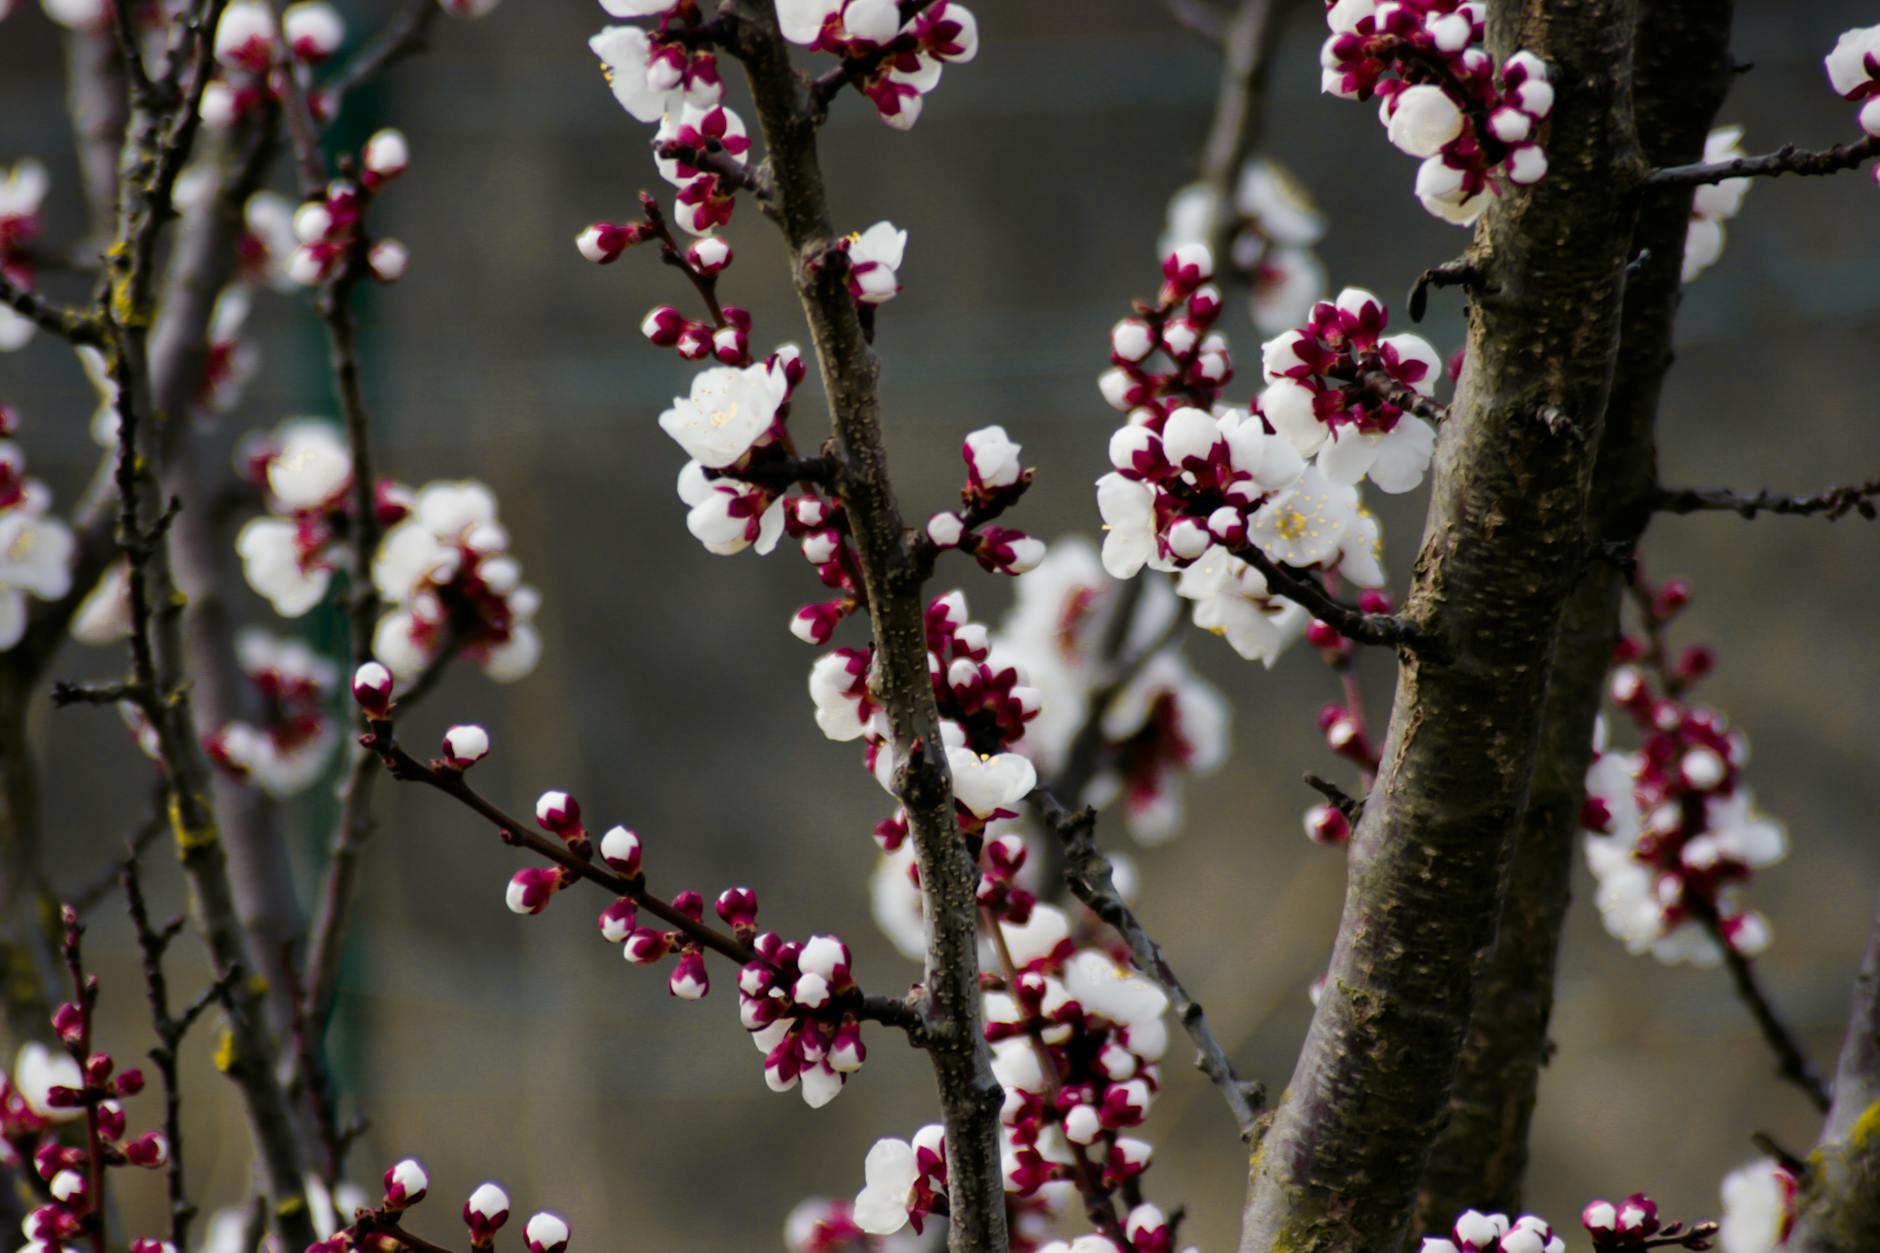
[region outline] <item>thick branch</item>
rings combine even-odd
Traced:
[[[1326,984],[1298,1065],[1252,1164],[1243,1251],[1401,1248],[1426,1162],[1443,1122],[1483,963],[1494,933],[1511,838],[1527,803],[1559,616],[1583,565],[1586,497],[1617,349],[1621,283],[1632,227],[1629,209],[1610,189],[1632,162],[1630,76],[1633,7],[1629,0],[1588,0],[1570,7],[1528,0],[1490,7],[1489,51],[1498,58],[1528,47],[1549,64],[1561,91],[1549,125],[1550,172],[1544,183],[1506,193],[1479,226],[1469,257],[1501,294],[1472,302],[1467,372],[1441,435],[1429,513],[1404,614],[1446,645],[1440,662],[1413,648],[1402,652],[1398,688],[1376,783],[1350,845],[1350,883]],[[1566,415],[1572,427],[1539,419],[1544,412]]]
[[[776,25],[772,8],[766,3],[744,5],[735,53],[747,68],[774,179],[775,215],[791,252],[794,279],[810,329],[834,421],[834,453],[844,463],[840,494],[857,543],[876,646],[876,694],[888,711],[896,757],[895,794],[905,808],[920,871],[928,947],[923,1008],[944,1117],[950,1198],[949,1247],[956,1253],[1007,1247],[998,1116],[1002,1098],[982,1031],[977,956],[976,867],[959,834],[927,661],[923,593],[890,484],[881,436],[876,364],[842,274],[824,262],[836,239],[815,141],[822,108],[805,94]]]
[[[1880,153],[1880,137],[1868,136],[1854,143],[1838,145],[1824,150],[1802,150],[1791,144],[1768,154],[1711,163],[1701,162],[1652,170],[1644,182],[1647,188],[1692,187],[1746,177],[1778,177],[1785,174],[1822,176],[1857,168]]]
[[[1549,673],[1533,779],[1519,826],[1495,943],[1483,976],[1457,1072],[1446,1124],[1426,1167],[1414,1232],[1443,1231],[1465,1207],[1518,1212],[1540,1073],[1552,1050],[1548,1035],[1557,960],[1579,834],[1584,782],[1608,666],[1617,640],[1625,575],[1610,563],[1589,563],[1565,603]],[[1588,506],[1587,538],[1632,548],[1650,519],[1649,500],[1655,481],[1654,427],[1682,288],[1679,261],[1690,216],[1690,189],[1644,201],[1632,237],[1632,253],[1648,250],[1654,259],[1626,281],[1619,353]],[[1707,131],[1733,77],[1728,52],[1732,6],[1712,0],[1656,0],[1641,14],[1634,56],[1638,134],[1648,160],[1670,163],[1701,154]]]

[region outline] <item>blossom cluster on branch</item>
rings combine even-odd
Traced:
[[[1495,173],[1517,187],[1537,183],[1547,174],[1548,158],[1536,136],[1552,109],[1554,94],[1547,65],[1531,52],[1519,50],[1498,68],[1482,46],[1486,6],[1477,0],[1327,0],[1327,23],[1331,31],[1321,50],[1322,91],[1347,99],[1379,99],[1379,115],[1393,145],[1422,161],[1416,177],[1416,196],[1430,214],[1459,225],[1471,225],[1499,195]]]
[[[1714,670],[1714,656],[1706,646],[1693,645],[1670,657],[1665,630],[1689,602],[1689,585],[1678,579],[1654,587],[1641,585],[1639,598],[1645,634],[1621,640],[1610,682],[1611,700],[1641,734],[1639,749],[1630,753],[1603,747],[1588,772],[1583,819],[1587,860],[1600,884],[1595,898],[1608,931],[1635,953],[1651,952],[1660,962],[1714,965],[1722,960],[1724,944],[1745,958],[1761,954],[1771,941],[1770,926],[1762,914],[1741,904],[1741,893],[1757,872],[1787,856],[1786,832],[1757,809],[1741,774],[1748,757],[1748,741],[1716,712],[1688,702],[1689,688]]]

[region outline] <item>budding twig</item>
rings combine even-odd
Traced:
[[[1833,1103],[1828,1085],[1807,1055],[1792,1029],[1784,1020],[1762,986],[1753,962],[1730,943],[1723,930],[1721,920],[1713,902],[1699,894],[1687,894],[1686,907],[1703,926],[1721,951],[1738,996],[1750,1013],[1765,1041],[1777,1058],[1779,1076],[1801,1090],[1817,1110],[1825,1114]]]

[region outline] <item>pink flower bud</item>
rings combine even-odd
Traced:
[[[1349,821],[1340,810],[1330,804],[1321,804],[1308,810],[1305,817],[1305,829],[1310,839],[1317,843],[1336,846],[1347,842],[1350,835]]]
[[[1170,286],[1183,293],[1190,292],[1213,276],[1213,259],[1210,251],[1204,244],[1192,243],[1179,246],[1166,257],[1163,264],[1164,278]]]
[[[581,822],[581,811],[578,801],[565,791],[552,790],[543,793],[538,799],[536,806],[536,820],[545,829],[567,838],[577,833],[585,835]]]
[[[370,661],[361,665],[356,671],[352,681],[352,691],[354,699],[368,716],[374,719],[385,719],[389,714],[394,687],[394,681],[388,669],[377,661]]]
[[[534,915],[541,913],[560,886],[558,870],[548,867],[529,867],[518,871],[511,877],[505,898],[509,909],[517,914]]]
[[[608,905],[599,916],[599,927],[604,939],[611,943],[624,943],[635,927],[637,919],[637,905],[630,897],[620,897]]]
[[[702,999],[709,991],[709,977],[702,954],[697,948],[690,948],[682,953],[669,978],[669,994],[681,999],[694,1000]]]
[[[712,236],[696,240],[687,251],[687,260],[695,270],[703,274],[714,274],[728,266],[732,260],[732,248],[722,237]]]
[[[964,523],[958,514],[953,512],[941,512],[935,514],[928,522],[926,532],[930,541],[940,548],[947,549],[955,547],[960,543],[964,530]]]
[[[381,182],[395,178],[406,170],[409,160],[409,146],[405,134],[394,128],[385,128],[376,132],[367,140],[362,153],[362,163],[365,170]]]
[[[510,1199],[500,1186],[492,1182],[486,1182],[473,1191],[463,1207],[463,1219],[470,1232],[473,1243],[486,1248],[492,1237],[509,1219]]]
[[[442,746],[445,761],[451,767],[460,771],[467,769],[488,755],[491,746],[488,734],[480,725],[454,725],[444,734]]]
[[[124,1097],[137,1096],[145,1087],[145,1077],[139,1068],[128,1068],[119,1074],[111,1089],[116,1095]]]
[[[668,933],[648,928],[641,928],[633,931],[626,939],[623,946],[623,957],[632,964],[651,964],[660,960],[671,951],[672,944]]]
[[[136,1238],[129,1244],[129,1253],[177,1253],[176,1247],[169,1242],[148,1238]]]
[[[61,1040],[68,1044],[77,1044],[84,1036],[86,1022],[84,1013],[74,1003],[66,1002],[60,1004],[53,1014],[51,1021],[55,1031]]]
[[[647,339],[657,346],[666,347],[674,346],[688,323],[684,316],[676,309],[669,306],[659,306],[649,312],[641,325],[641,330]]]
[[[407,270],[409,261],[409,249],[401,241],[389,238],[377,241],[368,252],[367,264],[377,281],[388,284],[398,282]]]
[[[641,844],[636,834],[623,826],[616,825],[605,832],[600,845],[601,856],[608,866],[625,877],[634,878],[640,876]]]
[[[829,1067],[839,1073],[847,1074],[857,1072],[865,1062],[867,1051],[862,1039],[860,1023],[852,1018],[845,1017],[844,1021],[837,1029],[827,1056]]]
[[[428,1174],[421,1162],[414,1158],[407,1158],[398,1162],[384,1173],[385,1208],[395,1210],[403,1209],[422,1201],[428,1190]]]
[[[736,932],[742,933],[747,932],[754,933],[758,904],[755,892],[747,887],[727,888],[716,900],[715,909],[720,918]]]
[[[525,1239],[530,1253],[561,1253],[568,1246],[570,1231],[567,1221],[547,1210],[532,1215],[525,1226]]]

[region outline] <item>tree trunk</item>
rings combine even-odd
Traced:
[[[1618,630],[1625,576],[1613,563],[1590,564],[1566,601],[1549,681],[1528,805],[1517,835],[1494,949],[1481,982],[1444,1129],[1426,1171],[1414,1230],[1442,1231],[1465,1207],[1513,1212],[1519,1205],[1539,1073],[1550,1052],[1547,1031],[1594,724]],[[1672,330],[1681,296],[1681,268],[1692,197],[1679,188],[1641,203],[1630,255],[1650,254],[1625,285],[1619,353],[1599,446],[1588,513],[1590,541],[1626,549],[1636,543],[1650,518],[1650,497],[1656,483],[1654,430],[1662,382],[1672,360]],[[1640,19],[1633,61],[1635,106],[1640,147],[1653,167],[1698,160],[1705,137],[1733,77],[1728,58],[1731,5],[1710,0],[1673,0],[1649,5]]]
[[[1380,772],[1353,838],[1347,900],[1323,997],[1284,1100],[1250,1164],[1250,1191],[1241,1246],[1244,1251],[1386,1249],[1402,1244],[1431,1147],[1442,1124],[1483,961],[1493,936],[1510,846],[1529,797],[1548,673],[1562,612],[1590,557],[1584,519],[1593,461],[1615,363],[1631,213],[1625,190],[1640,177],[1631,131],[1630,67],[1634,9],[1626,0],[1528,1],[1491,10],[1488,44],[1498,60],[1525,46],[1549,63],[1559,99],[1545,135],[1552,173],[1533,189],[1511,189],[1478,229],[1469,257],[1482,276],[1471,302],[1467,366],[1438,447],[1432,501],[1406,614],[1441,643],[1442,652],[1405,652]]]

